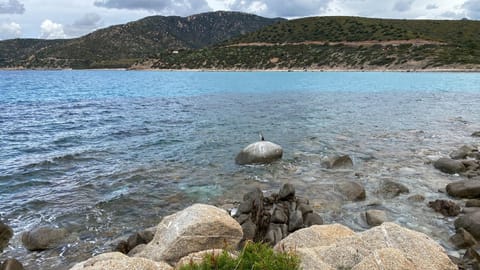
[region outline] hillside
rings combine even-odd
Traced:
[[[280,22],[251,33],[231,39],[212,48],[193,51],[186,51],[176,55],[161,55],[158,60],[149,59],[150,67],[164,69],[192,68],[197,69],[358,69],[423,69],[427,68],[480,69],[480,22],[464,20],[458,21],[374,19],[355,17],[311,17],[300,19]]]
[[[279,18],[271,19],[249,14],[237,12],[226,12],[221,11],[200,14],[187,17],[169,16],[153,16],[125,24],[108,27],[79,38],[60,41],[36,40],[25,40],[21,39],[4,41],[0,42],[0,67],[15,67],[22,66],[28,68],[104,68],[127,67],[140,59],[166,51],[201,48],[225,41],[233,37],[252,32],[264,27],[283,20]]]

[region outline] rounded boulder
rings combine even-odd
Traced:
[[[267,141],[261,141],[250,144],[243,149],[238,154],[235,159],[235,162],[240,165],[255,164],[267,164],[277,160],[281,159],[283,155],[283,150],[281,146],[271,142]]]

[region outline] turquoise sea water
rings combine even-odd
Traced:
[[[74,262],[111,249],[115,241],[131,232],[157,224],[162,217],[197,202],[220,205],[240,200],[247,189],[256,186],[267,192],[276,191],[285,181],[295,184],[298,194],[309,198],[316,211],[328,222],[341,222],[359,231],[366,228],[359,213],[373,207],[386,210],[391,219],[405,226],[425,232],[449,249],[448,237],[453,227],[451,222],[428,208],[425,202],[446,196],[436,191],[459,177],[443,175],[432,168],[430,161],[467,143],[480,144],[479,140],[468,136],[480,128],[480,74],[476,73],[276,72],[141,72],[119,71],[0,71],[0,218],[14,229],[16,235],[0,259],[12,256],[19,258],[28,269],[67,269]],[[21,246],[19,233],[43,224],[67,228],[71,234],[66,244],[56,249],[40,253],[28,253]],[[285,155],[282,161],[266,166],[239,166],[234,164],[234,157],[241,148],[257,140],[260,131],[270,140],[283,146]],[[359,181],[367,189],[367,201],[358,203],[347,202],[333,187],[333,183],[346,180]],[[349,154],[356,164],[353,170],[332,171],[321,167],[322,159],[334,154]],[[410,194],[391,199],[383,198],[378,189],[383,180],[394,180],[410,187]],[[411,203],[405,199],[412,194],[422,194],[428,199],[423,203]]]

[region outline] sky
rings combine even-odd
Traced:
[[[79,37],[98,29],[137,20],[147,16],[158,15],[167,16],[171,15],[186,16],[210,11],[223,10],[239,11],[251,13],[267,17],[282,17],[290,19],[311,16],[356,16],[377,18],[416,19],[465,19],[480,20],[480,0],[331,0],[135,0],[0,0],[0,40],[15,38],[41,38],[46,39]]]

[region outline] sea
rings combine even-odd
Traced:
[[[326,223],[341,223],[357,231],[369,229],[362,214],[369,209],[385,210],[389,220],[429,235],[454,255],[458,253],[447,240],[454,233],[453,218],[447,218],[429,208],[428,202],[437,199],[451,199],[443,192],[446,184],[461,179],[461,175],[446,175],[434,169],[431,162],[466,144],[480,145],[480,139],[469,136],[480,129],[480,74],[456,72],[182,72],[102,70],[64,71],[0,71],[0,219],[14,230],[14,236],[0,257],[0,261],[12,257],[21,261],[26,269],[67,269],[91,256],[112,250],[118,241],[137,231],[154,226],[164,217],[195,203],[204,203],[224,207],[236,205],[251,188],[258,187],[267,194],[278,191],[284,183],[293,183],[297,196],[307,197],[315,211],[321,215]],[[260,131],[266,139],[282,146],[284,151],[282,160],[266,165],[242,166],[234,164],[235,155],[244,147],[258,140]],[[64,228],[70,233],[60,246],[43,252],[29,252],[21,244],[21,233],[41,226]],[[335,184],[343,181],[354,181],[364,185],[366,192],[366,201],[349,202],[335,188]],[[324,166],[325,160],[334,155],[350,155],[354,164],[352,169],[329,169]],[[406,185],[411,192],[393,198],[383,195],[381,187],[386,180]],[[408,200],[413,195],[425,196],[425,201]]]

